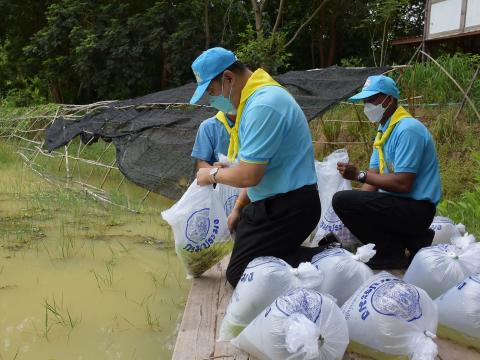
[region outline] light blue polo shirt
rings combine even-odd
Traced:
[[[244,162],[268,164],[264,175],[259,184],[248,189],[248,196],[251,201],[256,201],[282,193],[288,192],[299,188],[305,185],[315,184],[317,180],[314,164],[314,156],[311,135],[305,115],[292,96],[283,88],[276,86],[265,86],[254,92],[246,102],[242,115],[239,131],[239,159]]]
[[[218,153],[227,155],[229,146],[230,138],[224,125],[214,117],[205,120],[201,123],[197,132],[196,138],[191,155],[194,158],[205,161],[212,165],[214,162],[218,162]],[[233,126],[233,122],[227,117],[230,126]]]
[[[404,118],[395,126],[390,136],[386,141],[383,148],[386,164],[385,173],[402,172],[417,174],[413,186],[412,191],[408,193],[391,193],[399,196],[408,197],[418,200],[428,200],[434,204],[438,204],[441,198],[441,184],[438,160],[434,142],[430,133],[426,127],[419,121],[413,118]],[[374,149],[370,161],[370,168],[379,169],[379,162],[378,151]],[[391,117],[384,125],[379,125],[379,130],[385,131],[391,121]]]

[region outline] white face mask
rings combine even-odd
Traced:
[[[382,118],[387,108],[383,108],[383,104],[387,98],[387,96],[380,104],[376,105],[375,105],[371,103],[365,103],[364,106],[364,112],[368,119],[373,123],[378,123]]]

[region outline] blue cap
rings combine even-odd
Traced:
[[[197,87],[190,101],[190,104],[196,104],[204,94],[211,81],[231,65],[237,61],[237,57],[230,51],[220,47],[214,47],[216,48],[211,48],[203,52],[192,64],[192,69],[196,78],[197,83]]]
[[[395,81],[391,78],[383,75],[379,75],[375,76],[369,76],[366,81],[361,92],[353,96],[348,99],[349,101],[354,102],[365,99],[374,95],[381,93],[392,96],[397,99],[399,98],[400,94],[399,90],[396,85]]]

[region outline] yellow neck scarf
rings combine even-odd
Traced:
[[[232,128],[229,123],[226,116],[223,112],[219,111],[215,116],[218,121],[223,124],[229,136],[230,135],[231,135]]]
[[[374,142],[374,148],[377,149],[379,157],[379,168],[381,174],[384,174],[385,168],[385,161],[383,149],[384,144],[391,134],[394,128],[398,122],[405,118],[412,117],[402,106],[398,106],[398,107],[392,116],[389,124],[385,132],[378,131],[376,138]]]
[[[395,111],[392,116],[390,123],[384,133],[378,130],[377,136],[374,141],[373,146],[378,152],[378,158],[380,166],[380,174],[385,174],[385,156],[383,152],[383,146],[392,133],[392,132],[395,127],[400,121],[400,120],[404,119],[408,117],[413,117],[401,105]]]
[[[249,97],[258,89],[267,86],[282,86],[277,82],[266,72],[262,69],[257,69],[248,80],[241,93],[240,102],[237,111],[235,125],[231,128],[229,127],[224,114],[220,112],[217,115],[217,119],[224,124],[230,136],[230,140],[228,152],[228,156],[229,160],[234,161],[238,155],[240,144],[238,134],[240,122],[245,104]]]

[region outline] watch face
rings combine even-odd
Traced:
[[[358,181],[363,182],[364,182],[366,177],[366,173],[363,171],[361,172],[360,172],[358,177]]]

